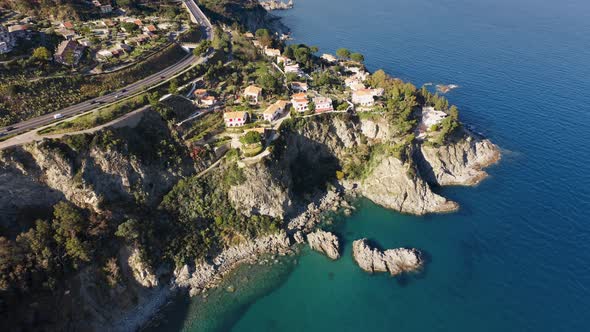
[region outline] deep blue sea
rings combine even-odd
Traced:
[[[452,214],[417,217],[401,215],[362,200],[355,215],[338,221],[334,226],[345,242],[343,257],[335,262],[305,249],[301,256],[270,269],[245,268],[227,282],[237,285],[237,292],[218,291],[224,296],[179,301],[164,311],[158,330],[179,331],[221,330],[242,331],[590,331],[590,0],[295,0],[295,9],[279,13],[293,32],[294,41],[318,46],[323,53],[344,47],[363,53],[370,70],[382,69],[418,86],[428,82],[460,85],[446,96],[459,107],[463,122],[473,125],[503,149],[503,161],[489,170],[490,178],[475,188],[444,188],[440,193],[462,204],[460,212]],[[351,241],[366,236],[386,248],[401,246],[416,247],[426,252],[430,260],[423,274],[402,279],[363,273],[351,260]]]

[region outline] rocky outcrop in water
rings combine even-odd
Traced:
[[[482,181],[488,174],[482,169],[496,162],[500,159],[500,152],[497,146],[487,139],[483,138],[478,135],[466,131],[463,139],[453,143],[436,147],[426,145],[422,145],[420,149],[417,153],[418,164],[422,175],[428,182],[439,185],[474,185]]]
[[[415,271],[421,268],[422,264],[419,251],[415,249],[408,249],[402,248],[385,250],[383,252],[375,248],[371,248],[368,243],[367,239],[361,239],[353,242],[353,257],[361,269],[367,272],[373,273],[378,272],[388,272],[393,276],[397,275],[401,273]]]
[[[335,235],[330,232],[320,230],[314,232],[307,235],[307,240],[310,248],[314,250],[324,254],[333,260],[337,260],[340,256],[339,249],[340,251],[339,240]]]

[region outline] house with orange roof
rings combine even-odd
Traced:
[[[292,96],[291,103],[296,111],[301,113],[305,112],[309,110],[309,101],[306,94],[304,93],[297,93],[293,95]]]
[[[72,22],[68,21],[64,22],[60,25],[64,28],[70,30],[74,29],[74,26]]]

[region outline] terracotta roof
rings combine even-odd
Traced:
[[[68,29],[73,29],[74,27],[74,25],[69,21],[65,22],[64,21],[63,26]]]
[[[139,26],[142,26],[143,24],[141,20],[137,19],[132,22]]]
[[[152,32],[157,31],[157,29],[154,25],[150,25],[147,27],[148,31]]]
[[[207,90],[205,89],[196,89],[194,92],[195,95],[202,95],[207,93]]]
[[[15,25],[8,27],[8,31],[10,32],[21,31],[27,30],[29,29],[28,25]]]

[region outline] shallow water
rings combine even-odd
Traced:
[[[460,85],[446,96],[459,107],[463,121],[474,126],[503,148],[503,158],[500,164],[489,169],[490,178],[475,188],[442,188],[441,194],[461,203],[459,213],[421,217],[405,216],[379,207],[365,200],[359,202],[358,212],[334,226],[345,242],[343,257],[335,262],[305,249],[294,270],[266,279],[252,278],[258,290],[246,296],[229,299],[210,311],[228,324],[216,325],[219,330],[248,331],[392,331],[585,331],[590,330],[590,219],[586,216],[590,205],[590,23],[590,3],[585,0],[546,1],[524,0],[423,0],[367,1],[297,0],[293,10],[280,13],[298,42],[320,46],[320,52],[334,52],[339,46],[362,52],[370,70],[383,68],[388,72],[419,85],[428,82]],[[416,247],[428,253],[429,263],[421,275],[393,279],[385,275],[370,276],[361,271],[351,260],[351,241],[366,236],[386,248],[401,246]],[[176,319],[184,324],[167,330],[200,331],[193,322],[208,318],[196,314],[198,305],[194,302],[176,311]],[[237,310],[232,309],[236,301],[241,304]]]

